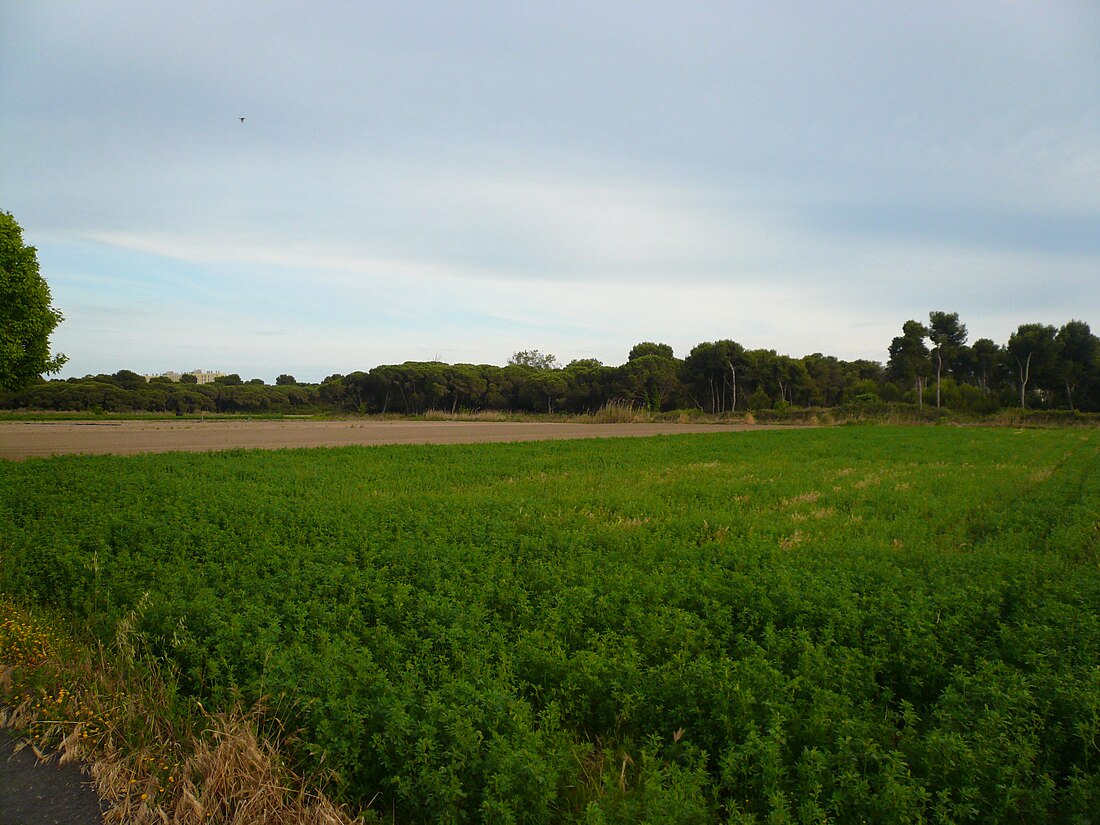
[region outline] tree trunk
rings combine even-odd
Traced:
[[[1065,383],[1067,395],[1067,399],[1070,411],[1074,411],[1074,407],[1072,397],[1072,392],[1073,388],[1068,379],[1069,378],[1065,378]]]
[[[940,389],[942,365],[942,356],[937,348],[937,362],[936,385],[936,407],[940,409],[941,403],[941,394]]]
[[[731,411],[736,413],[737,393],[737,389],[736,370],[731,361],[727,361],[728,366],[729,366],[732,378],[732,400]]]
[[[1030,367],[1031,353],[1029,353],[1025,361],[1022,363],[1016,357],[1020,371],[1020,405],[1021,409],[1026,409],[1026,388],[1029,378],[1029,371]]]

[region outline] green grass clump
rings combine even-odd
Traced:
[[[67,457],[0,465],[0,589],[82,619],[104,638],[140,603],[137,629],[145,651],[173,675],[176,690],[216,708],[272,697],[286,729],[300,729],[295,757],[307,771],[325,765],[336,797],[408,822],[887,822],[1086,821],[1100,806],[1100,437],[1091,430],[854,427],[547,443],[331,449],[119,457]]]

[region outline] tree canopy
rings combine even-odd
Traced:
[[[674,351],[672,346],[664,343],[642,342],[635,345],[631,350],[628,356],[628,361],[632,361],[642,357],[651,356],[658,356],[670,359],[674,359]]]
[[[59,371],[67,358],[62,354],[50,355],[49,337],[62,319],[62,314],[51,305],[51,294],[47,283],[40,273],[36,249],[23,243],[22,229],[10,213],[0,211],[0,389],[16,390],[26,386],[38,376]]]
[[[1021,409],[1027,405],[1027,388],[1030,381],[1037,375],[1039,384],[1042,389],[1049,389],[1058,348],[1057,331],[1053,326],[1035,323],[1020,325],[1015,333],[1010,336],[1007,349],[1015,361],[1019,376],[1020,403]]]
[[[916,389],[918,404],[923,406],[923,395],[924,379],[928,370],[928,361],[929,351],[924,342],[929,333],[928,328],[916,320],[910,320],[903,324],[902,335],[894,338],[889,348],[889,358],[887,369],[892,378],[904,384],[912,382]]]
[[[536,349],[515,352],[509,360],[509,365],[522,366],[527,366],[537,370],[553,370],[557,365],[557,360],[555,356],[547,353],[543,353]]]

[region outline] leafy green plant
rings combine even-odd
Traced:
[[[179,691],[216,709],[271,696],[284,726],[301,731],[290,756],[307,770],[325,765],[338,799],[393,812],[399,822],[563,822],[1082,821],[1100,805],[1096,750],[1100,734],[1100,567],[1097,563],[1100,444],[1095,430],[863,426],[597,441],[62,458],[0,465],[0,589],[62,610],[107,639],[127,612],[146,599],[138,632],[145,653],[174,674]]]

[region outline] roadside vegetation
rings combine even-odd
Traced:
[[[318,783],[294,775],[276,749],[282,739],[259,703],[246,713],[238,707],[208,713],[196,699],[181,696],[153,663],[142,660],[132,644],[133,614],[118,623],[114,640],[108,643],[68,633],[69,620],[53,613],[18,604],[7,595],[0,595],[0,728],[13,728],[39,760],[86,763],[95,789],[107,805],[110,821],[129,823],[235,823],[288,823],[342,825],[356,821],[346,810],[326,800],[317,790]]]
[[[81,725],[35,730],[49,739],[111,731],[110,746],[132,755],[122,775],[159,794],[166,776],[188,776],[196,798],[212,781],[188,770],[201,747],[173,750],[177,741],[223,742],[227,729],[257,731],[256,750],[370,820],[401,822],[635,823],[1088,821],[1100,805],[1100,443],[1095,429],[864,426],[621,440],[57,458],[0,464],[0,590],[8,601],[4,682],[8,707],[27,714],[70,703]],[[122,657],[119,693],[132,696],[131,682],[151,684],[153,701],[133,712],[161,719],[156,739],[109,715],[127,701],[71,695],[92,676],[71,681],[66,693],[17,652],[53,649],[19,624],[27,614],[47,614],[112,663]]]

